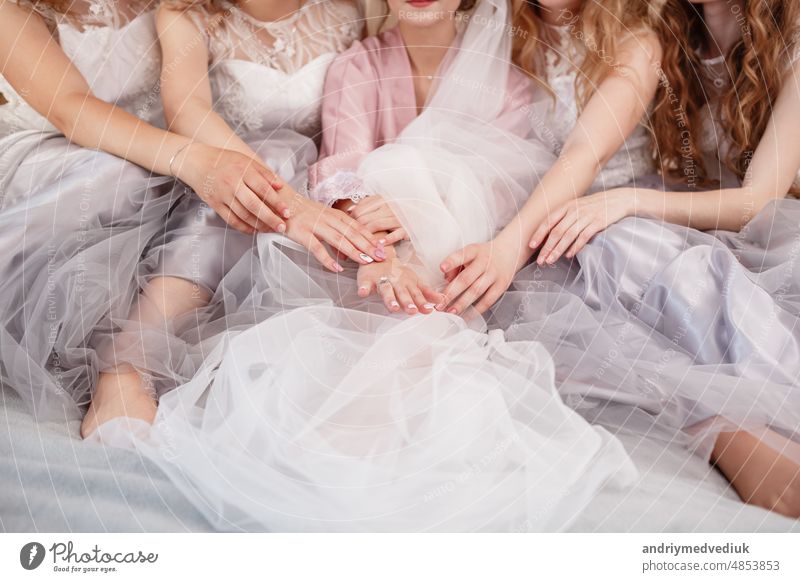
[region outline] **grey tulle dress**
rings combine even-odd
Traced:
[[[137,267],[148,242],[162,229],[171,203],[165,195],[173,182],[114,156],[70,143],[5,84],[3,90],[10,103],[0,107],[6,134],[0,141],[0,244],[4,250],[0,265],[0,373],[3,383],[18,391],[37,415],[76,416],[81,413],[76,403],[87,403],[94,377],[101,365],[89,342],[94,331],[109,325],[108,313],[126,311],[135,295]],[[94,94],[157,126],[163,126],[163,113],[157,89],[160,61],[151,1],[112,2],[104,0],[74,1],[69,19],[37,6],[55,38],[89,84]]]
[[[3,142],[5,158],[14,172],[12,188],[21,191],[32,183],[45,192],[21,194],[20,204],[6,207],[0,220],[16,226],[16,238],[31,242],[15,257],[2,265],[9,276],[3,280],[3,378],[29,401],[37,413],[78,416],[89,402],[98,374],[124,363],[135,366],[159,395],[192,378],[211,348],[231,333],[269,316],[279,309],[248,309],[243,303],[250,294],[269,293],[268,277],[261,271],[254,238],[233,230],[183,184],[168,178],[151,176],[144,170],[121,160],[66,144],[64,138],[55,134],[13,133]],[[361,33],[356,7],[313,0],[289,18],[267,24],[252,18],[232,4],[226,4],[226,21],[219,26],[204,26],[199,8],[195,14],[208,44],[214,107],[265,162],[298,190],[304,191],[307,166],[317,158],[314,139],[319,131],[319,103],[327,65]],[[173,320],[161,316],[147,320],[140,290],[155,276],[183,277],[215,295],[209,306]],[[149,78],[155,86],[158,76],[157,42],[151,11],[121,29],[107,28],[115,47],[148,39],[145,46],[127,47],[126,55],[144,61],[152,48],[155,61],[138,76],[137,87]],[[59,142],[40,167],[34,165],[47,139]],[[110,190],[116,206],[107,208],[86,194],[97,191],[99,197]],[[85,76],[111,83],[117,76],[88,70]],[[25,151],[21,145],[28,134],[37,141]],[[96,57],[97,46],[77,44]],[[69,164],[73,150],[80,159],[73,169]],[[140,107],[151,93],[132,99]],[[146,33],[130,25],[146,22]],[[302,47],[292,39],[305,38]],[[69,199],[70,212],[61,209]],[[123,70],[119,61],[110,68]]]
[[[556,363],[563,398],[588,419],[616,431],[632,431],[682,443],[707,459],[720,432],[746,429],[762,435],[765,427],[800,443],[800,264],[800,200],[788,198],[768,203],[741,232],[707,232],[642,218],[626,218],[595,237],[571,262],[563,259],[551,267],[527,266],[518,275],[513,286],[494,309],[494,324],[504,328],[511,338],[535,338],[547,345]],[[708,166],[725,187],[738,186],[738,180],[717,160],[717,150],[725,151],[725,139],[712,108],[706,108],[703,139]],[[652,178],[631,176],[639,186],[658,187]]]

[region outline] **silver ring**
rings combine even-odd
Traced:
[[[378,280],[377,282],[377,286],[379,286],[390,283],[390,281],[389,277],[385,276],[381,276]]]

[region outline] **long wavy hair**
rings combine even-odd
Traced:
[[[611,72],[619,68],[617,58],[619,41],[626,36],[650,32],[650,24],[664,0],[647,1],[639,0],[585,0],[578,14],[567,14],[570,30],[575,40],[585,46],[583,61],[575,64],[579,67],[579,73],[576,77],[576,91],[579,107],[585,105],[600,82]],[[515,65],[524,71],[550,91],[542,71],[543,56],[550,45],[541,16],[542,8],[537,1],[525,0],[511,0],[513,35],[512,59]]]
[[[724,56],[729,82],[718,99],[719,121],[731,147],[720,161],[742,181],[745,177],[752,155],[763,136],[780,90],[788,61],[787,51],[793,50],[798,38],[798,23],[800,19],[800,3],[795,0],[745,0],[744,10],[736,13],[743,36]],[[709,38],[703,18],[702,7],[693,5],[687,0],[667,0],[661,13],[652,23],[663,45],[662,76],[652,117],[655,151],[665,176],[692,186],[708,187],[717,185],[708,175],[701,146],[702,116],[708,97],[703,81],[699,52],[709,48]]]

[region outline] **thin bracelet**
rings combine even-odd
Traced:
[[[173,171],[172,166],[177,157],[187,148],[195,143],[194,141],[189,141],[178,149],[173,155],[170,160],[168,164],[168,169],[171,176],[177,177]]]

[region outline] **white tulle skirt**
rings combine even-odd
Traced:
[[[481,322],[471,326],[455,316],[439,313],[426,316],[387,315],[381,302],[357,297],[354,268],[337,276],[305,263],[304,252],[276,235],[259,236],[257,252],[270,294],[256,293],[261,308],[271,302],[277,314],[250,328],[232,331],[206,357],[194,379],[161,397],[154,427],[132,427],[126,418],[102,425],[94,438],[108,443],[135,447],[159,464],[219,529],[293,531],[554,531],[566,527],[601,487],[627,485],[636,472],[620,443],[603,429],[591,426],[563,403],[556,390],[552,358],[538,341],[509,341],[500,330],[487,333]]]

